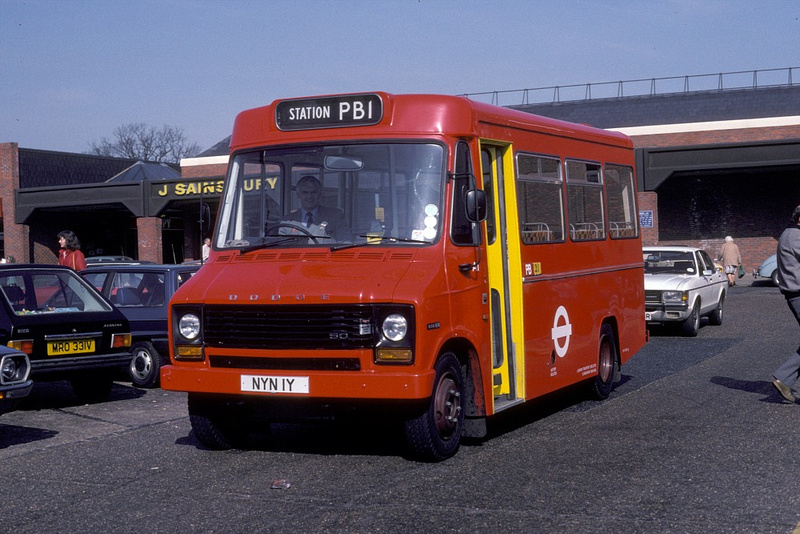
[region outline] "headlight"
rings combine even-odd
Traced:
[[[23,382],[28,379],[30,368],[29,361],[26,355],[22,354],[11,354],[3,356],[0,360],[0,384],[8,385]]]
[[[662,301],[666,303],[667,302],[684,302],[688,300],[688,295],[686,292],[678,291],[664,291],[662,294]]]
[[[15,361],[12,358],[2,359],[2,368],[0,368],[0,372],[2,375],[2,383],[10,382],[14,380],[17,374],[17,366]]]
[[[180,318],[178,326],[180,334],[187,340],[194,340],[200,335],[200,320],[198,316],[191,313],[187,313]]]
[[[388,339],[394,342],[398,342],[405,338],[408,332],[408,323],[405,317],[397,313],[387,316],[383,321],[381,329],[384,336]]]

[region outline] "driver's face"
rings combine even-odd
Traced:
[[[311,211],[317,207],[319,201],[320,189],[313,184],[301,184],[297,190],[299,200],[303,209],[307,211]]]

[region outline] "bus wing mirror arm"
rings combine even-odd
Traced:
[[[465,204],[466,210],[466,216],[469,221],[475,223],[483,222],[487,216],[487,200],[485,191],[478,189],[471,189],[466,192],[466,200]]]

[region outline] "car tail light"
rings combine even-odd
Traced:
[[[131,346],[132,339],[130,332],[125,334],[112,334],[112,338],[111,343],[112,348],[126,348]]]
[[[13,340],[8,342],[7,345],[12,348],[18,350],[27,354],[33,354],[33,339],[26,339],[24,340]]]

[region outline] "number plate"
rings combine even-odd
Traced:
[[[288,394],[309,394],[309,377],[287,376],[242,375],[241,376],[241,391]]]
[[[51,356],[56,355],[90,353],[95,352],[95,339],[81,339],[79,340],[58,341],[48,342],[47,347],[47,354]]]
[[[646,321],[650,321],[652,320],[652,316],[651,312],[646,312],[645,315],[645,319]]]

